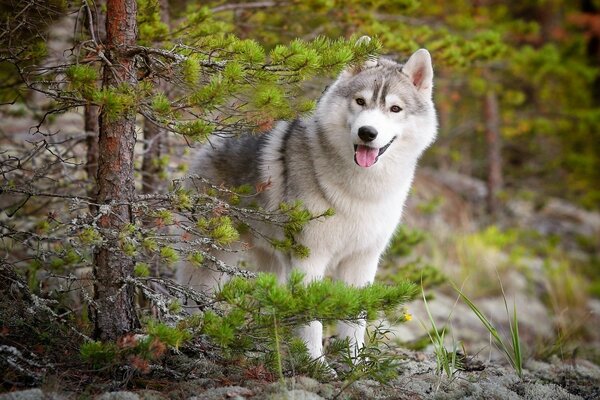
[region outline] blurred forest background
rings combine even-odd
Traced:
[[[600,200],[600,0],[454,1],[227,1],[137,0],[137,38],[131,38],[119,61],[134,68],[114,83],[101,66],[114,64],[105,41],[104,1],[0,0],[0,261],[24,278],[28,288],[59,321],[70,321],[92,337],[85,290],[73,300],[77,277],[89,276],[93,263],[103,262],[97,222],[102,225],[102,203],[111,196],[98,189],[97,165],[103,162],[101,132],[111,125],[129,121],[134,144],[132,194],[140,206],[122,212],[136,214],[139,225],[104,221],[117,231],[117,256],[135,259],[122,268],[139,277],[172,276],[172,265],[181,257],[207,257],[176,245],[164,230],[174,223],[169,209],[186,210],[189,200],[172,181],[186,176],[193,149],[212,135],[228,136],[250,131],[260,135],[276,121],[310,112],[321,91],[347,63],[358,62],[374,51],[401,61],[422,46],[432,53],[435,75],[434,96],[440,123],[438,139],[421,162],[404,220],[381,266],[379,281],[393,283],[408,278],[423,284],[432,297],[429,306],[442,325],[452,313],[452,333],[472,353],[489,351],[489,335],[465,305],[455,303],[457,294],[446,282],[455,282],[502,327],[506,327],[501,281],[510,305],[515,300],[527,357],[543,358],[581,356],[600,363]],[[394,341],[407,347],[424,348],[428,339],[420,325],[407,323],[389,326],[396,334]],[[223,219],[203,234],[221,246],[237,238]],[[422,302],[407,304],[417,319],[428,320]],[[353,44],[362,34],[375,38],[371,45],[358,48]],[[4,343],[15,343],[17,330],[7,330],[0,333]],[[211,196],[234,201],[239,191]]]

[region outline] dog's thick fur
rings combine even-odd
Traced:
[[[261,136],[244,136],[234,139],[219,139],[201,150],[193,172],[204,176],[216,183],[234,186],[245,184],[255,185],[268,182],[267,189],[256,196],[258,201],[265,209],[276,210],[280,203],[298,200],[313,213],[320,214],[331,207],[335,212],[334,216],[311,221],[295,239],[310,249],[310,257],[301,259],[274,250],[266,241],[252,238],[250,254],[256,267],[277,273],[283,281],[294,267],[304,272],[307,280],[321,279],[326,273],[351,285],[362,286],[373,282],[380,256],[385,249],[401,218],[402,211],[420,154],[435,140],[437,127],[436,116],[432,98],[433,70],[429,53],[422,49],[414,53],[404,66],[383,58],[367,62],[363,67],[345,70],[325,92],[311,116],[290,122],[281,122],[270,132]],[[315,321],[300,329],[300,335],[306,341],[311,357],[322,357],[322,324]],[[339,337],[349,337],[356,347],[364,343],[364,324],[339,323]],[[183,265],[178,272],[179,281],[194,285],[203,285],[215,278],[199,274],[197,269]],[[269,226],[267,236],[281,237],[281,232]],[[229,253],[227,262],[236,263]]]

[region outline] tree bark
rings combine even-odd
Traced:
[[[501,148],[500,125],[500,111],[496,92],[490,89],[485,96],[484,108],[488,165],[487,179],[488,193],[487,204],[488,210],[492,215],[496,215],[498,211],[498,201],[497,194],[501,189],[503,184],[502,171]]]
[[[106,233],[107,240],[95,253],[94,279],[95,287],[94,296],[95,304],[94,315],[95,337],[104,341],[113,341],[139,326],[134,303],[134,288],[126,280],[133,275],[134,261],[122,251],[119,244],[118,234],[124,224],[132,222],[131,207],[127,204],[133,200],[135,192],[134,169],[135,123],[135,113],[130,112],[110,120],[102,110],[100,118],[98,173],[98,203],[109,205],[109,210],[99,219],[98,224]],[[135,44],[137,32],[136,19],[137,5],[135,0],[108,0],[106,17],[106,55],[111,65],[104,65],[103,85],[108,88],[123,85],[135,86],[137,81],[134,60],[124,55],[122,50],[126,46]]]

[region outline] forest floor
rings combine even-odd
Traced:
[[[600,368],[588,360],[575,359],[565,362],[555,358],[547,362],[527,361],[522,379],[511,370],[497,362],[485,363],[474,363],[476,370],[456,372],[452,378],[436,374],[436,363],[431,353],[393,349],[400,358],[397,377],[384,383],[364,378],[352,382],[340,381],[321,382],[305,376],[288,377],[283,381],[274,379],[273,375],[258,368],[248,368],[236,362],[224,363],[209,359],[199,353],[190,353],[188,349],[182,352],[165,357],[162,366],[146,374],[120,375],[120,379],[111,379],[110,373],[92,373],[68,364],[56,365],[47,371],[42,383],[27,389],[14,387],[14,391],[0,395],[0,400],[27,400],[93,398],[101,400],[222,399],[445,399],[600,399]]]

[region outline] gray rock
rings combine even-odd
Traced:
[[[420,174],[432,178],[451,189],[470,201],[475,202],[473,203],[482,202],[487,196],[487,187],[484,181],[465,175],[457,173],[452,171],[434,170],[430,168],[420,168]]]
[[[164,400],[168,398],[167,395],[157,391],[153,390],[142,390],[137,393],[139,396],[141,400]]]
[[[577,400],[582,399],[582,397],[570,394],[566,390],[559,386],[554,384],[528,383],[523,383],[518,389],[514,389],[524,398],[530,400],[544,399],[545,400]]]
[[[42,400],[45,398],[44,394],[41,389],[37,388],[36,389],[32,389],[14,392],[4,394],[0,395],[0,400]]]
[[[272,394],[266,399],[271,400],[323,400],[323,398],[317,394],[312,392],[300,389],[296,389],[292,390],[283,390]]]
[[[312,378],[304,376],[299,376],[291,379],[288,385],[291,389],[302,389],[307,391],[316,392],[318,391],[320,384],[318,381]]]
[[[140,398],[138,394],[132,392],[126,391],[116,391],[118,392],[113,392],[105,393],[97,397],[96,400],[140,400]]]
[[[219,400],[223,399],[242,400],[246,398],[246,396],[254,396],[254,392],[247,388],[239,386],[227,386],[225,387],[220,387],[207,390],[204,392],[190,398],[189,400]]]

